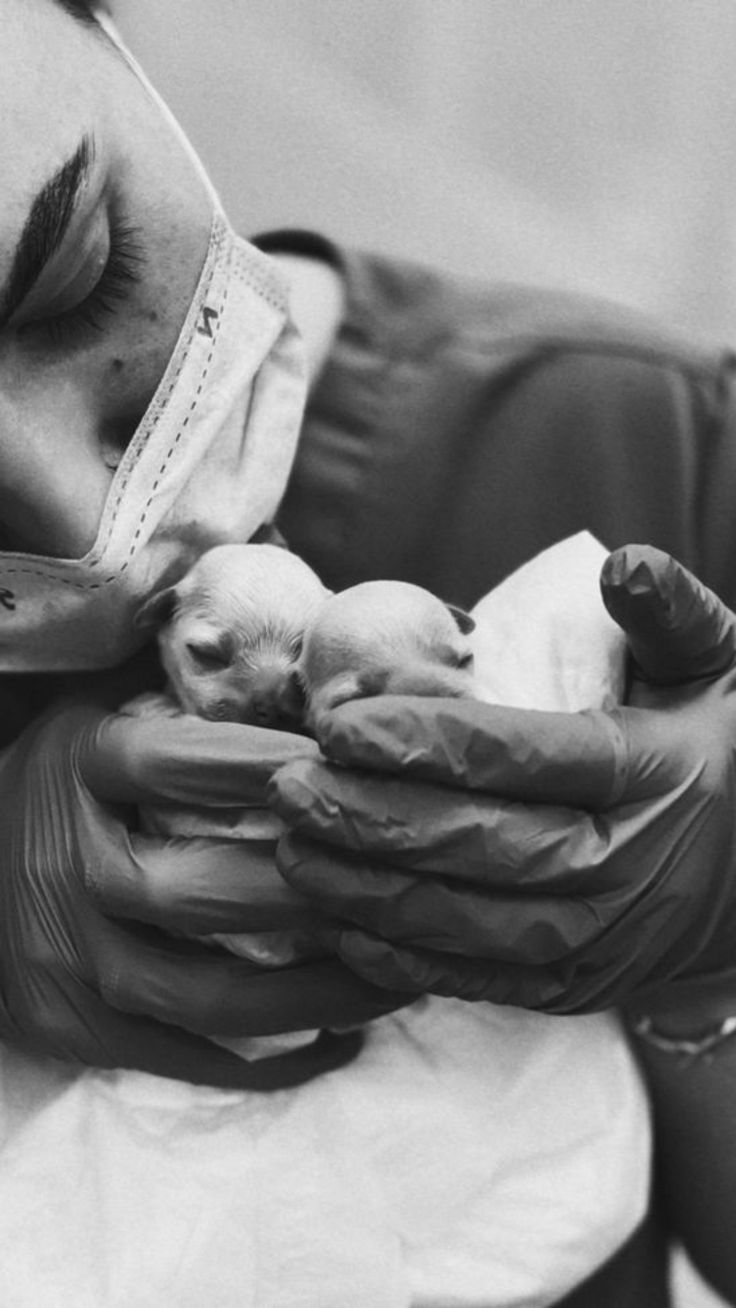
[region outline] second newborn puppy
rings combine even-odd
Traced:
[[[408,583],[392,581],[370,581],[329,596],[316,611],[306,631],[298,670],[308,703],[307,724],[313,729],[320,715],[352,699],[385,694],[405,694],[448,697],[470,696],[473,691],[473,650],[467,638],[476,625],[473,618],[462,609],[446,604],[425,589]]]

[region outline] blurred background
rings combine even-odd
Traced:
[[[312,226],[345,241],[422,258],[465,272],[583,286],[655,311],[699,332],[736,340],[736,3],[727,0],[440,0],[111,0],[122,28],[188,128],[211,168],[232,215],[246,232],[284,223]]]
[[[444,0],[111,0],[121,30],[188,130],[210,170],[234,222],[244,234],[276,226],[308,226],[345,242],[425,260],[465,274],[575,286],[643,307],[699,334],[736,341],[736,3],[732,0]],[[709,1308],[717,1303],[682,1262],[677,1265],[678,1308]]]

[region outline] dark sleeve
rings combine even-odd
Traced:
[[[0,749],[12,742],[32,719],[38,710],[38,704],[27,679],[6,675],[0,677]]]
[[[278,523],[289,542],[336,589],[374,576],[405,578],[467,607],[526,559],[567,535],[587,528],[609,548],[630,541],[650,542],[674,554],[736,605],[736,456],[731,353],[701,348],[616,306],[561,294],[505,286],[479,289],[407,264],[341,253],[348,307],[335,347],[310,401],[300,447]]]
[[[0,674],[0,748],[10,744],[30,722],[44,712],[57,700],[70,697],[92,700],[111,709],[143,691],[157,691],[162,689],[165,680],[155,643],[149,643],[116,668],[79,673],[41,674]]]

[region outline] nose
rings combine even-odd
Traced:
[[[286,671],[259,678],[252,697],[252,710],[255,721],[259,725],[288,730],[298,730],[303,726],[305,709],[305,696],[297,674],[292,671]]]

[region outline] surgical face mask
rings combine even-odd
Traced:
[[[286,288],[273,262],[233,232],[190,144],[133,59],[123,52],[183,141],[213,198],[213,222],[208,252],[189,312],[163,379],[115,474],[92,549],[78,561],[23,554],[0,554],[0,672],[81,670],[113,666],[140,645],[133,618],[145,597],[178,579],[204,550],[218,543],[245,542],[276,512],[293,460],[306,391],[306,377],[299,337],[289,320]]]

